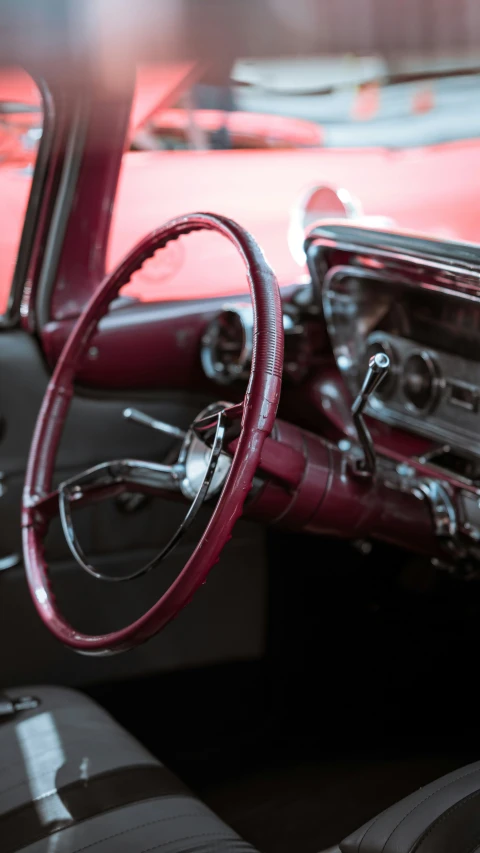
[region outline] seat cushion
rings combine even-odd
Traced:
[[[480,850],[480,761],[449,774],[418,790],[394,805],[367,823],[340,844],[341,853],[473,853]]]
[[[6,692],[9,696],[34,695],[40,700],[38,707],[0,723],[0,850],[5,853],[27,850],[33,853],[77,853],[94,847],[94,853],[165,851],[169,853],[233,853],[239,851],[252,853],[253,848],[241,839],[202,803],[195,798],[178,780],[99,706],[89,698],[74,690],[49,687],[25,687]]]
[[[92,849],[92,853],[144,853],[156,851],[163,853],[254,853],[253,848],[240,838],[203,804],[189,794],[166,796],[120,808],[80,822],[20,849],[26,853],[77,853]]]

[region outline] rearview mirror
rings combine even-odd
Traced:
[[[342,188],[335,188],[328,185],[318,185],[308,189],[293,210],[291,216],[288,234],[288,242],[291,253],[294,259],[300,266],[305,266],[306,258],[303,246],[306,233],[312,224],[321,220],[332,219],[356,219],[363,216],[363,211],[360,202],[351,195],[349,191]]]

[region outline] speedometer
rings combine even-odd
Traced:
[[[202,366],[207,376],[222,384],[228,384],[237,379],[247,379],[249,375],[253,345],[253,313],[251,305],[247,303],[235,303],[227,306],[216,316],[208,326],[202,338],[201,353]]]

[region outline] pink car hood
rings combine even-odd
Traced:
[[[110,269],[141,236],[170,218],[189,211],[207,210],[231,216],[252,232],[259,242],[282,284],[298,281],[304,271],[293,259],[286,243],[291,209],[308,186],[325,183],[346,188],[361,201],[366,215],[391,217],[398,227],[446,238],[480,242],[480,214],[477,188],[480,184],[480,141],[468,140],[422,148],[394,151],[375,149],[323,149],[298,151],[134,152],[125,154],[115,208],[108,258]],[[138,273],[124,292],[146,301],[199,298],[246,292],[247,287],[241,263],[230,246],[216,235],[194,234],[159,253]]]

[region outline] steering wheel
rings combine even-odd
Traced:
[[[29,588],[37,611],[50,632],[68,646],[84,654],[101,655],[120,652],[141,644],[160,631],[190,600],[218,559],[242,510],[259,463],[263,444],[274,424],[280,392],[283,362],[283,327],[280,295],[276,279],[257,243],[247,231],[229,219],[209,213],[193,213],[172,220],[140,241],[98,288],[76,323],[58,361],[46,391],[38,417],[30,450],[22,502],[22,524],[24,559]],[[254,343],[250,380],[241,405],[216,404],[196,418],[185,439],[177,464],[170,466],[130,459],[103,463],[61,484],[56,491],[51,487],[54,465],[64,423],[74,391],[75,376],[99,322],[120,290],[150,256],[181,236],[200,229],[218,232],[232,242],[245,263],[252,298],[254,321]],[[79,632],[70,625],[58,608],[50,583],[44,555],[44,539],[51,519],[59,512],[70,549],[81,566],[96,577],[102,576],[88,562],[75,536],[70,508],[117,495],[123,491],[136,491],[164,496],[176,492],[193,501],[184,522],[158,557],[141,571],[146,571],[159,563],[173,548],[206,497],[219,495],[208,525],[185,566],[161,598],[137,620],[123,628],[106,634],[90,635]],[[198,461],[206,458],[202,476],[198,477]],[[227,447],[229,433],[235,438]]]

